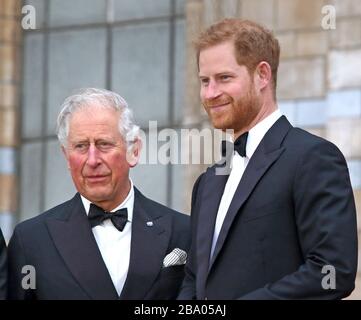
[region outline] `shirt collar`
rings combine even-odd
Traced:
[[[111,211],[113,212],[123,208],[127,208],[128,212],[128,221],[132,221],[133,210],[134,204],[134,187],[133,183],[131,179],[129,179],[131,184],[130,190],[127,196],[123,202]],[[81,199],[86,213],[88,216],[90,208],[90,204],[93,203],[87,199],[82,195],[81,194]]]
[[[258,123],[251,129],[250,129],[247,140],[246,150],[246,154],[249,160],[251,158],[260,143],[264,136],[268,131],[274,124],[282,115],[281,110],[277,109],[269,115],[264,119]]]

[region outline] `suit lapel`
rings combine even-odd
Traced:
[[[162,261],[166,254],[170,237],[171,223],[171,215],[161,215],[155,211],[153,207],[148,206],[149,200],[146,198],[135,188],[135,196],[132,227],[132,233],[130,259],[128,275],[122,292],[120,298],[128,300],[140,299],[144,299],[152,286],[162,268]],[[154,225],[150,225],[146,223],[151,221]]]
[[[271,166],[280,156],[283,153],[284,149],[281,144],[288,131],[292,127],[285,117],[283,115],[271,128],[264,137],[250,160],[239,184],[236,190],[235,195],[232,200],[221,229],[210,265],[210,269],[211,269],[216,259],[224,244],[230,228],[235,217],[254,189],[258,182]]]
[[[219,205],[223,192],[225,186],[229,175],[216,175],[216,168],[209,168],[205,176],[204,183],[205,187],[201,195],[199,215],[199,219],[202,223],[197,230],[197,261],[199,261],[197,273],[198,280],[197,278],[199,296],[202,296],[201,291],[205,282],[209,267],[209,261],[211,248],[213,237],[215,223]]]
[[[47,221],[48,228],[55,245],[71,273],[90,298],[98,300],[109,299],[117,299],[118,296],[113,284],[94,237],[79,195],[78,193],[73,199],[69,207],[69,211],[65,212],[65,210],[62,218],[49,218]]]

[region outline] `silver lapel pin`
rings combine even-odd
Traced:
[[[145,224],[149,227],[152,227],[153,226],[153,222],[151,221],[149,221]]]

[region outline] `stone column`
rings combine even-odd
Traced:
[[[19,97],[21,54],[21,4],[22,0],[1,0],[0,3],[0,225],[6,239],[8,240],[11,235],[15,219],[15,214],[17,210],[17,180],[16,151],[19,144],[18,119]]]
[[[193,129],[194,128],[200,128],[205,116],[202,112],[199,96],[199,83],[197,73],[197,65],[195,53],[193,47],[193,42],[195,38],[203,28],[203,17],[204,5],[202,0],[187,0],[186,7],[186,50],[185,92],[185,110],[183,122],[183,128]],[[190,205],[191,193],[193,185],[198,176],[202,171],[202,166],[199,165],[189,164],[184,172],[185,180],[185,189],[183,194],[184,200],[184,212],[190,212]],[[187,154],[188,159],[192,156],[191,151],[184,147],[184,141],[182,141],[182,152]],[[190,135],[187,135],[186,139],[190,139]]]
[[[191,132],[187,138],[192,142],[192,137],[195,139],[199,138],[199,134],[195,131],[198,130],[200,134],[204,128],[206,130],[212,128],[208,120],[208,117],[200,103],[199,94],[199,89],[198,71],[196,55],[193,46],[193,42],[202,30],[211,24],[225,17],[234,17],[239,16],[241,5],[241,0],[187,0],[186,7],[186,70],[185,93],[185,114],[183,122],[183,128],[195,129],[194,136]],[[211,164],[189,164],[185,172],[184,212],[190,212],[190,202],[193,185],[198,176]],[[199,154],[195,154],[183,147],[182,152],[187,152],[190,160],[199,158],[204,160],[204,149],[198,150]],[[220,137],[217,135],[212,137],[212,141],[206,140],[213,148],[217,148]]]

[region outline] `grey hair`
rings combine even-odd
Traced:
[[[95,103],[97,107],[108,108],[120,112],[119,124],[118,125],[120,133],[126,143],[128,150],[131,149],[134,143],[138,139],[140,139],[139,128],[134,122],[132,110],[128,106],[127,102],[121,96],[114,92],[108,90],[95,88],[84,88],[67,98],[65,100],[61,107],[61,110],[57,119],[57,135],[60,142],[64,147],[67,145],[67,140],[69,132],[69,122],[71,117],[75,112],[89,108],[94,107]]]

